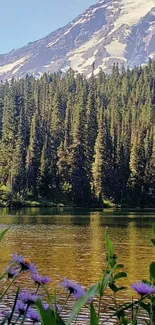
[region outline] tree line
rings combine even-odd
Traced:
[[[147,66],[119,71],[117,63],[113,67],[111,75],[106,75],[101,68],[97,77],[92,74],[88,80],[81,74],[76,73],[70,68],[64,77],[60,74],[44,74],[40,79],[36,79],[31,76],[19,80],[13,79],[0,84],[0,199],[11,196],[18,200],[46,200],[52,202],[60,202],[79,206],[102,205],[105,201],[110,201],[116,204],[135,206],[153,206],[155,201],[155,62],[150,59]]]

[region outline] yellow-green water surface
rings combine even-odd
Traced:
[[[108,210],[88,210],[64,208],[55,209],[51,208],[24,208],[26,209],[9,211],[6,209],[0,209],[0,230],[5,228],[7,224],[12,224],[11,228],[0,245],[0,254],[1,258],[0,269],[0,273],[8,265],[12,253],[16,252],[25,256],[35,262],[40,274],[50,276],[52,279],[51,287],[58,286],[64,277],[68,278],[82,284],[87,287],[98,280],[105,266],[106,250],[104,239],[104,233],[107,226],[108,232],[113,242],[119,262],[125,264],[125,269],[128,273],[128,277],[123,283],[129,288],[126,294],[128,298],[132,296],[132,291],[129,286],[135,281],[143,278],[147,279],[149,271],[149,263],[155,259],[155,250],[150,241],[152,234],[151,226],[155,219],[155,213],[115,212]]]

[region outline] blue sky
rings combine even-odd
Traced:
[[[97,2],[97,0],[1,0],[0,11],[0,53],[5,53],[15,48],[21,47],[31,41],[34,41],[45,36],[54,30],[66,24],[74,18],[81,13],[91,5]]]

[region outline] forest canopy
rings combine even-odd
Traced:
[[[88,79],[70,69],[63,78],[61,74],[44,74],[40,79],[36,79],[31,76],[19,80],[13,79],[0,84],[0,202],[7,200],[10,196],[18,200],[46,200],[52,202],[59,202],[81,206],[101,205],[108,200],[116,204],[135,206],[155,206],[155,196],[155,62],[150,59],[148,65],[120,71],[118,65],[114,65],[111,75],[106,75],[101,69],[97,76],[93,75]]]

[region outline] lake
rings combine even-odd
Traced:
[[[106,249],[104,239],[104,233],[107,226],[108,232],[113,242],[119,262],[125,264],[125,269],[128,273],[128,277],[124,282],[128,289],[126,296],[132,298],[133,292],[130,286],[135,280],[148,279],[149,264],[155,257],[155,250],[150,241],[152,234],[151,226],[155,219],[155,213],[121,212],[116,212],[109,210],[94,210],[63,208],[26,208],[21,210],[15,210],[9,211],[6,209],[0,209],[0,229],[4,229],[8,224],[12,224],[11,228],[0,245],[0,254],[1,258],[0,271],[4,269],[10,260],[10,255],[14,252],[21,254],[35,262],[40,274],[50,276],[52,279],[51,287],[58,286],[59,291],[59,283],[66,277],[79,283],[87,287],[98,281],[99,278],[105,265],[106,253]]]

